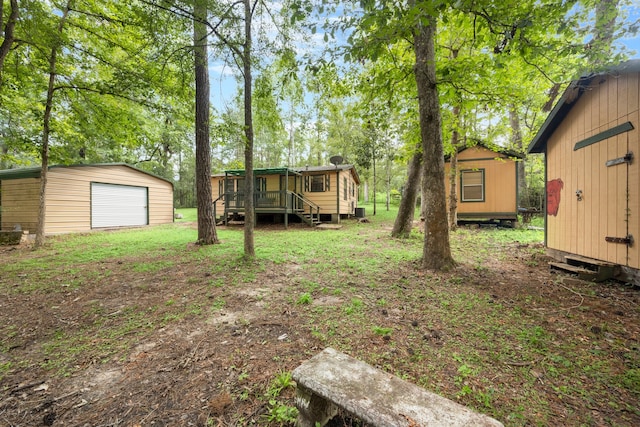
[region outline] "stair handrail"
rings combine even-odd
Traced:
[[[212,202],[213,206],[213,213],[214,223],[216,220],[217,214],[216,209],[216,205],[218,201],[222,200],[225,205],[225,212],[226,210],[225,197],[227,193],[222,193]],[[225,225],[227,221],[225,214]]]
[[[301,201],[303,205],[303,212],[305,211],[304,206],[305,204],[309,206],[309,214],[313,216],[313,211],[315,208],[316,214],[315,212],[316,218],[319,218],[319,214],[320,206],[309,200],[297,193],[293,192],[290,191],[289,193],[294,195],[294,197]]]

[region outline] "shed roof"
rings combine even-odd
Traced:
[[[640,72],[640,59],[625,62],[609,68],[603,71],[584,75],[577,79],[571,82],[548,116],[536,135],[528,146],[527,153],[541,153],[545,152],[548,139],[562,122],[578,100],[589,86],[594,79],[601,76],[628,74],[634,72]]]
[[[41,174],[41,167],[38,166],[34,167],[30,167],[11,169],[0,170],[0,180],[22,179],[27,178],[39,178]],[[91,167],[124,166],[154,177],[173,184],[170,180],[130,165],[125,163],[102,163],[98,164],[86,164],[64,165],[55,165],[49,166],[48,170],[62,168]]]
[[[523,159],[524,155],[516,151],[510,149],[486,142],[477,140],[473,140],[473,145],[460,147],[457,150],[458,153],[462,152],[468,149],[479,146],[485,148],[498,154],[504,155],[508,157]],[[451,155],[446,155],[444,160],[448,161]]]

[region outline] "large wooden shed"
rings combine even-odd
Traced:
[[[531,143],[528,150],[533,153],[545,153],[546,171],[546,245],[550,254],[562,262],[575,255],[620,266],[624,276],[631,279],[640,268],[640,164],[635,157],[640,153],[640,143],[638,129],[640,121],[640,59],[627,62],[603,72],[591,74],[572,82],[556,105]]]
[[[492,147],[487,144],[478,143],[474,146],[464,147],[458,151],[457,157],[456,180],[457,216],[459,221],[494,220],[511,223],[517,221],[518,207],[518,188],[517,161],[523,157],[521,154],[499,147]],[[445,166],[445,184],[448,204],[451,185],[450,180],[450,172],[451,166],[450,157],[446,157]]]
[[[173,185],[169,181],[126,164],[91,164],[68,166],[51,166],[48,171],[46,201],[45,234],[80,232],[104,228],[152,225],[172,222],[174,217],[173,210]],[[11,230],[18,227],[35,234],[38,218],[41,167],[0,170],[0,230]]]

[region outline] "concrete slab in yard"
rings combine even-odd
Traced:
[[[343,226],[339,224],[320,224],[315,227],[315,228],[320,229],[337,230],[342,228]]]

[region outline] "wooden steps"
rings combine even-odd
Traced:
[[[601,282],[614,278],[617,273],[618,266],[615,264],[599,260],[584,257],[577,255],[564,255],[565,262],[549,262],[550,271],[563,272],[569,274],[576,275],[579,279],[588,281]]]
[[[298,217],[302,219],[305,223],[313,227],[314,227],[321,223],[317,215],[306,213],[296,213]]]

